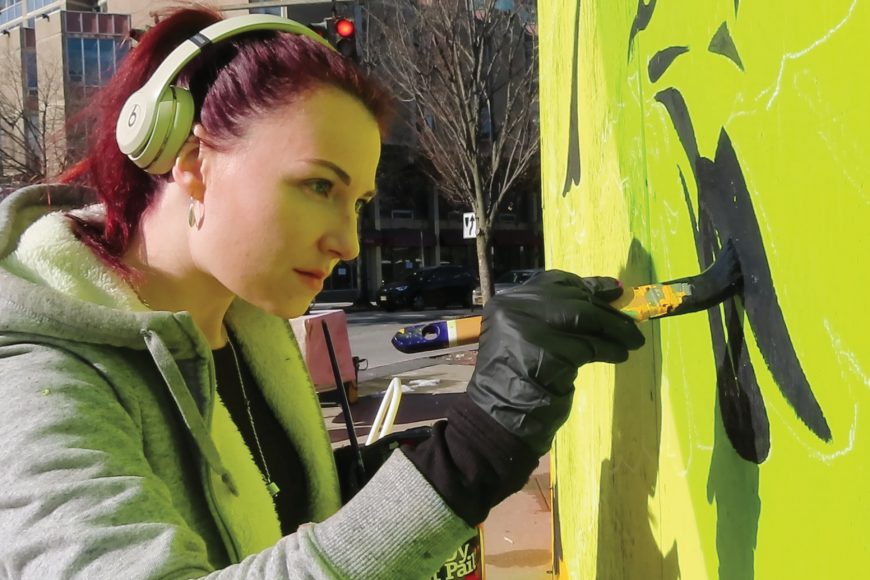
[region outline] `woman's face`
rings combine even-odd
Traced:
[[[191,240],[192,257],[197,268],[211,276],[237,296],[277,316],[287,318],[301,316],[339,260],[349,260],[358,256],[357,220],[360,207],[373,198],[381,144],[377,121],[357,99],[338,89],[325,87],[313,90],[290,105],[253,121],[246,134],[221,151],[203,148],[201,170],[205,186],[203,220]]]

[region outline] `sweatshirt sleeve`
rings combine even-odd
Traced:
[[[524,442],[507,430],[463,393],[448,411],[446,419],[435,423],[430,438],[413,448],[405,451],[409,459],[441,495],[454,512],[470,525],[475,526],[484,521],[493,507],[523,487],[538,464],[540,458]]]
[[[205,540],[181,516],[166,485],[152,470],[147,459],[136,409],[121,402],[112,387],[90,364],[55,347],[21,344],[0,347],[0,569],[9,577],[24,580],[54,578],[118,579],[257,578],[366,579],[427,578],[474,532],[447,505],[405,456],[397,452],[349,504],[320,524],[306,524],[271,547],[240,562],[218,570],[210,563]]]

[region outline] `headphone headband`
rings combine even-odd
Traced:
[[[291,20],[271,15],[257,14],[229,18],[210,25],[182,43],[167,56],[143,86],[128,98],[119,115],[116,127],[116,137],[120,150],[137,165],[150,173],[159,174],[169,172],[177,154],[190,132],[194,113],[192,97],[187,90],[171,84],[183,68],[207,46],[244,33],[259,30],[275,30],[309,37],[329,48],[335,50],[327,41],[305,25]]]
[[[241,34],[258,30],[276,30],[309,37],[332,49],[328,41],[303,24],[288,19],[266,14],[256,14],[229,18],[210,25],[181,44],[163,61],[140,91],[151,90],[155,98],[163,92],[185,66],[207,46]]]

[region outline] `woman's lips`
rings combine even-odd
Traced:
[[[312,271],[294,270],[299,276],[303,282],[314,290],[319,291],[322,289],[324,281],[328,274],[318,271]]]

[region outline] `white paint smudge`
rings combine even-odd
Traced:
[[[870,379],[861,366],[854,352],[847,350],[843,345],[841,337],[833,330],[829,320],[825,318],[824,325],[829,335],[838,358],[841,362],[845,361],[853,374],[857,376],[863,383],[866,387],[870,388]]]
[[[824,35],[807,47],[799,51],[787,53],[782,57],[779,72],[773,89],[773,93],[767,103],[766,108],[770,110],[780,91],[784,71],[787,61],[796,60],[804,56],[819,46],[826,42],[841,28],[850,20],[855,8],[858,4],[858,0],[853,0],[848,12],[841,21],[832,28]],[[764,95],[772,89],[769,88],[762,92],[759,97]]]
[[[829,336],[836,355],[841,364],[843,382],[848,386],[850,398],[853,394],[853,382],[847,374],[847,370],[860,379],[866,387],[870,388],[870,379],[861,367],[854,353],[844,348],[841,337],[833,329],[829,319],[824,319],[823,323]],[[857,433],[859,406],[856,401],[853,408],[853,419],[849,431],[848,443],[842,448],[829,453],[824,453],[814,450],[812,454],[825,463],[832,463],[835,459],[844,456],[853,450]],[[797,439],[797,434],[789,426],[789,428]],[[848,363],[843,366],[843,362]]]

